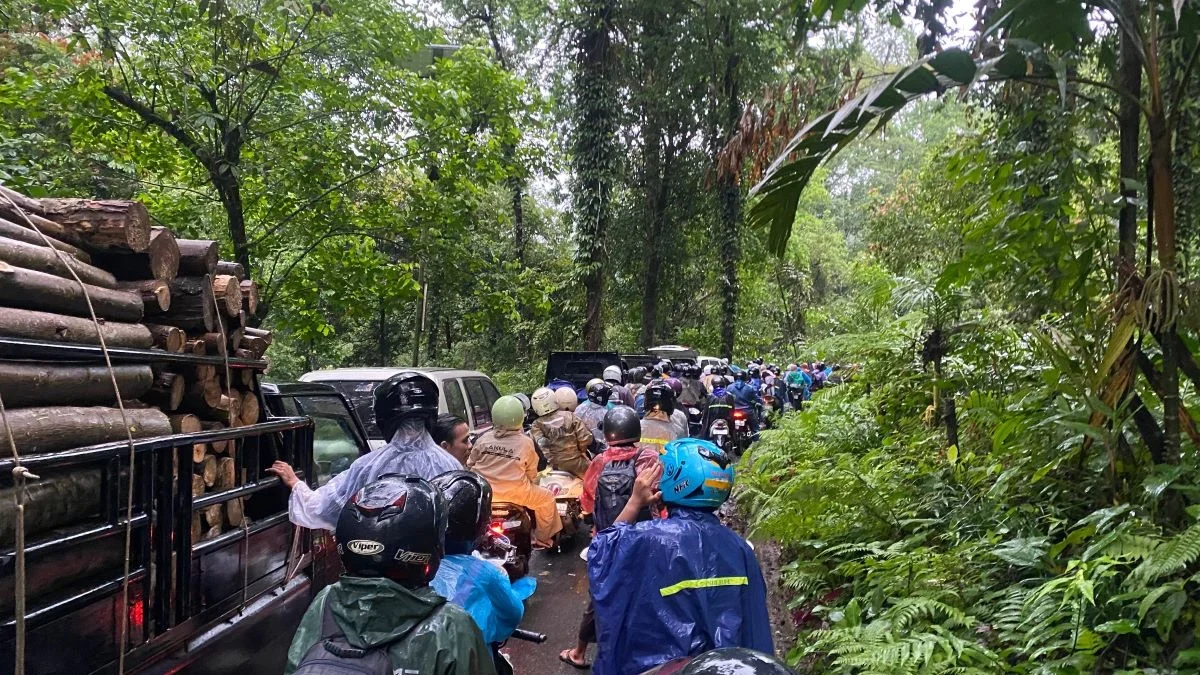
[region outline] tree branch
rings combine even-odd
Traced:
[[[131,110],[147,123],[159,128],[176,140],[197,158],[207,170],[211,158],[207,150],[186,131],[171,120],[166,119],[155,110],[136,100],[121,88],[107,84],[103,89],[104,93],[113,101]]]

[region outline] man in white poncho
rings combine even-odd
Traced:
[[[447,471],[463,469],[461,463],[433,441],[429,429],[438,413],[438,388],[432,380],[414,371],[404,371],[379,384],[374,391],[374,409],[377,425],[392,439],[387,445],[360,457],[346,470],[336,475],[326,484],[314,490],[298,478],[291,465],[278,460],[271,468],[291,491],[289,503],[289,518],[294,524],[309,528],[334,530],[341,510],[345,503],[364,486],[387,474],[415,475],[428,480]]]

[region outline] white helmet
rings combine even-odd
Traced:
[[[617,384],[621,384],[623,380],[623,373],[621,367],[614,365],[610,365],[603,370],[603,380]]]
[[[574,411],[578,405],[578,398],[576,393],[572,387],[564,386],[554,391],[554,398],[557,403],[558,410]]]
[[[545,386],[534,391],[530,399],[532,408],[535,414],[540,417],[555,412],[558,408],[554,392]]]

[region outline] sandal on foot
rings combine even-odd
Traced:
[[[572,659],[569,654],[572,650],[568,649],[560,652],[559,657],[560,661],[580,670],[584,670],[590,668],[591,664],[585,661],[582,662],[578,662]]]

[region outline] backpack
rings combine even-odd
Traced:
[[[637,455],[628,459],[609,461],[602,470],[597,483],[593,516],[597,532],[612,525],[620,514],[631,496],[637,473],[636,468]],[[648,508],[644,508],[638,515],[638,521],[649,520],[650,516]]]
[[[405,637],[407,633],[398,637],[393,641],[365,649],[356,648],[349,644],[344,633],[335,621],[327,598],[322,611],[321,638],[307,651],[293,675],[393,675],[393,670],[388,653],[391,644]]]

